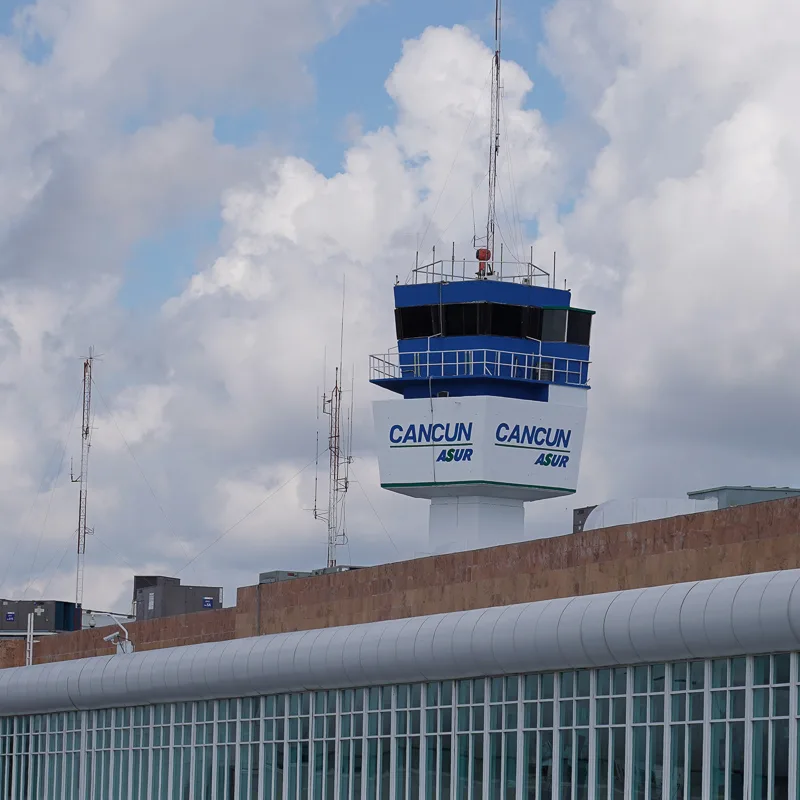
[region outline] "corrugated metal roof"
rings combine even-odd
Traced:
[[[339,688],[698,658],[800,649],[800,570],[792,570],[389,621],[236,640],[0,671],[0,716],[256,695],[284,692]]]

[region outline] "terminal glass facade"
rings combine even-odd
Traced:
[[[796,654],[770,655],[337,690],[64,713],[0,719],[0,797],[4,800],[162,798],[166,800],[493,800],[800,800],[797,742],[800,719],[800,660]]]

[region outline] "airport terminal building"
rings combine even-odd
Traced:
[[[138,653],[72,658],[69,642],[89,642],[103,653],[102,630],[55,636],[43,643],[49,663],[0,670],[0,798],[275,800],[440,800],[581,799],[690,800],[798,800],[798,727],[800,723],[800,562],[796,529],[800,500],[791,499],[586,532],[571,536],[242,589],[236,609],[195,613],[191,626],[239,614],[233,627],[203,643],[172,647],[156,641],[150,621],[130,626]],[[307,613],[305,622],[281,613],[279,603]],[[295,630],[277,630],[269,608]]]

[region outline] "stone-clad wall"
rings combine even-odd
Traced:
[[[800,567],[800,499],[795,498],[591,531],[554,538],[380,566],[354,572],[240,589],[238,595],[237,636],[341,625],[611,591]]]
[[[344,573],[239,589],[236,607],[131,624],[128,630],[139,651],[279,632],[293,631],[595,593],[790,568],[800,568],[800,499],[793,498],[722,510],[579,533],[556,538],[397,563]],[[44,638],[35,648],[36,663],[110,654],[115,650],[101,639],[112,629],[106,628]],[[24,642],[0,642],[0,668],[24,663]]]
[[[131,623],[126,625],[132,640],[140,651],[185,645],[228,640],[235,638],[235,607],[220,610],[200,612],[172,617]],[[118,629],[113,626],[39,638],[34,648],[34,663],[44,663],[115,654],[115,646],[103,641],[103,637]],[[0,668],[23,665],[25,654],[24,639],[13,642],[0,642]],[[4,655],[3,646],[14,645],[15,649]]]
[[[0,669],[16,666],[24,664],[25,654],[25,645],[24,640],[0,640]]]

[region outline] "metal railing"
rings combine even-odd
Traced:
[[[512,379],[526,381],[544,382],[578,386],[589,386],[588,370],[590,361],[526,353],[486,349],[458,350],[410,352],[395,352],[370,356],[370,380],[427,379],[466,377]]]
[[[501,244],[499,257],[483,263],[475,259],[455,259],[455,247],[450,258],[436,259],[436,248],[433,249],[432,260],[428,263],[421,265],[417,256],[417,264],[413,269],[407,282],[414,284],[480,280],[495,280],[530,285],[548,286],[555,285],[555,276],[533,263],[533,252],[529,261],[507,260],[504,256],[504,249]]]

